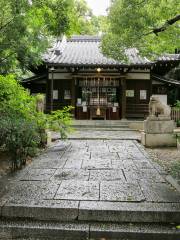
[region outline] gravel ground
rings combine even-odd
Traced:
[[[171,175],[178,180],[178,181],[180,185],[180,150],[176,150],[178,149],[176,148],[170,147],[172,148],[156,148],[154,149],[146,148],[147,151],[154,161],[158,163],[160,165]]]

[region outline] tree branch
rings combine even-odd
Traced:
[[[12,19],[8,22],[2,26],[0,27],[0,31],[1,31],[9,25],[14,19],[15,18]]]
[[[6,60],[10,57],[15,54],[15,52],[11,52],[9,55],[2,59],[0,57],[0,63],[4,62]]]
[[[158,33],[165,31],[167,28],[175,23],[180,20],[180,14],[176,16],[175,17],[170,19],[165,22],[165,24],[158,28],[155,28],[150,32],[143,35],[148,35],[154,33],[157,37],[158,35]]]

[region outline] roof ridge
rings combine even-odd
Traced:
[[[101,37],[96,35],[74,35],[72,36],[70,36],[72,37],[66,40],[69,42],[99,42],[101,41]]]

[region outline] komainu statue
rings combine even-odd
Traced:
[[[171,108],[167,105],[161,102],[159,98],[157,97],[152,96],[150,99],[149,106],[149,114],[152,116],[157,116],[158,118],[158,115],[162,115],[165,116],[170,117],[171,113]]]
[[[37,112],[44,112],[45,100],[45,96],[42,94],[37,94],[36,97],[36,108]]]

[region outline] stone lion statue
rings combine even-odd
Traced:
[[[44,112],[45,98],[46,97],[42,94],[37,94],[36,97],[36,108],[37,112]]]
[[[150,99],[149,106],[149,113],[151,116],[155,116],[162,115],[167,116],[169,117],[171,113],[171,108],[167,105],[161,102],[159,98],[157,97],[152,96]]]

